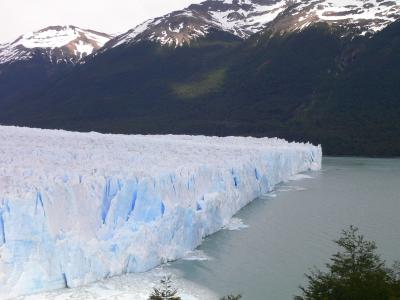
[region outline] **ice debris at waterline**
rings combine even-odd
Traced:
[[[170,268],[165,264],[144,273],[132,273],[102,280],[84,286],[68,289],[60,289],[53,291],[16,297],[11,300],[148,300],[153,288],[160,285],[160,280],[165,276],[172,276],[173,283],[174,287],[178,288],[178,295],[184,300],[214,300],[219,299],[218,295],[206,287],[199,285],[189,280],[185,279],[181,271]]]
[[[201,243],[204,237],[217,231],[229,223],[232,216],[241,208],[254,199],[271,191],[275,184],[286,180],[300,172],[319,169],[321,165],[321,148],[310,144],[290,143],[280,139],[232,137],[176,136],[105,135],[96,133],[82,133],[0,126],[0,297],[4,298],[65,287],[74,287],[123,273],[145,271],[165,262],[183,257]]]

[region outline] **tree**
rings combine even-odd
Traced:
[[[177,289],[172,288],[172,283],[171,276],[164,276],[160,281],[161,287],[159,288],[154,288],[153,291],[148,300],[183,300],[178,296],[177,295]]]
[[[396,264],[392,269],[385,267],[385,263],[376,252],[377,247],[374,241],[366,241],[363,235],[358,234],[358,228],[350,225],[349,229],[342,231],[342,236],[334,242],[342,249],[330,258],[331,262],[326,265],[328,270],[327,273],[317,269],[306,275],[308,282],[308,287],[299,287],[302,291],[303,295],[294,297],[295,300],[396,300],[400,299],[400,265]]]
[[[226,296],[220,299],[221,300],[238,300],[242,298],[242,296],[240,295],[235,296],[233,295],[230,295]]]

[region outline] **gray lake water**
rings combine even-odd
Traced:
[[[352,224],[358,226],[362,234],[377,242],[379,252],[391,264],[395,259],[400,260],[400,159],[328,158],[324,158],[322,171],[307,174],[314,178],[290,182],[280,185],[272,195],[255,201],[243,209],[237,216],[250,227],[236,231],[223,230],[206,239],[199,249],[211,260],[193,261],[178,260],[169,267],[178,271],[185,279],[208,288],[220,296],[230,293],[242,293],[245,300],[284,300],[293,299],[293,295],[298,294],[298,286],[304,283],[304,273],[313,266],[323,267],[328,258],[338,249],[332,241],[338,237],[341,230]]]

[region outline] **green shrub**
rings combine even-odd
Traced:
[[[331,262],[327,264],[327,272],[316,269],[306,276],[308,280],[308,287],[301,287],[303,296],[296,296],[294,300],[396,300],[400,299],[400,267],[399,262],[395,264],[392,269],[386,267],[384,262],[376,252],[377,247],[375,242],[365,240],[363,235],[358,234],[358,228],[350,225],[350,229],[342,231],[342,237],[335,242],[342,250],[330,258]]]

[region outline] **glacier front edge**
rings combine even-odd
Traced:
[[[280,139],[233,137],[177,136],[105,135],[97,133],[83,133],[0,126],[0,297],[4,298],[67,287],[75,287],[105,278],[131,272],[143,272],[163,263],[180,258],[201,244],[203,238],[217,231],[227,224],[233,215],[252,200],[272,190],[275,185],[301,172],[321,169],[322,147],[301,143],[289,143]]]

